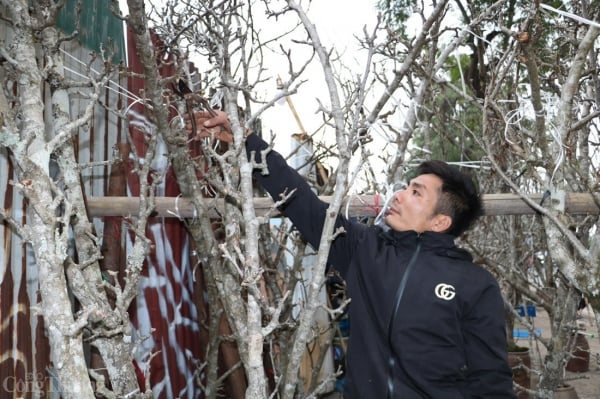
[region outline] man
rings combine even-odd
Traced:
[[[466,230],[481,213],[481,202],[471,178],[441,161],[428,161],[417,167],[417,175],[404,190],[396,192],[385,211],[385,228],[355,223],[339,215],[336,225],[345,231],[333,241],[329,257],[329,265],[339,271],[346,282],[351,302],[349,310],[350,329],[344,399],[396,398],[413,399],[515,398],[512,388],[512,377],[507,361],[503,300],[497,283],[490,273],[473,263],[470,254],[454,245],[454,239]],[[269,172],[266,176],[257,171],[254,176],[275,200],[283,193],[296,190],[280,209],[291,220],[307,242],[318,248],[328,205],[319,200],[302,177],[287,165],[279,153],[271,150],[266,156]],[[217,116],[210,118],[204,113],[196,114],[196,125],[205,127],[198,133],[203,136],[230,130],[226,114],[218,111]],[[267,143],[253,133],[246,136],[246,149],[249,156],[253,151],[257,162],[261,161],[261,150],[267,149]]]

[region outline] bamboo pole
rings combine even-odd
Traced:
[[[88,197],[87,201],[88,211],[91,217],[118,216],[137,216],[139,201],[137,197]],[[484,194],[482,197],[486,215],[492,216],[501,215],[530,215],[536,212],[516,194]],[[340,212],[350,217],[375,217],[380,210],[384,200],[378,195],[357,195],[348,197]],[[156,197],[155,217],[169,217],[192,218],[197,215],[190,200],[180,197]],[[565,212],[572,215],[600,214],[600,194],[574,193],[566,193],[565,198]],[[270,212],[273,217],[279,216],[278,212],[273,209],[273,201],[269,198],[254,198],[254,204],[257,216],[265,216]],[[206,197],[206,202],[211,213],[210,217],[217,217],[224,207],[224,198],[211,199]],[[543,194],[534,194],[529,197],[538,204]],[[323,201],[328,202],[332,198],[328,196],[320,196]]]

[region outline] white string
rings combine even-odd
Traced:
[[[138,98],[129,105],[125,110],[124,115],[129,115],[133,117],[129,122],[131,126],[132,125],[144,132],[148,132],[149,134],[153,134],[153,131],[156,126],[152,123],[143,115],[136,113],[130,113],[133,106],[142,102],[142,98]],[[170,108],[174,109],[177,115],[172,118],[169,122],[169,125],[172,125],[174,121],[180,122],[178,128],[182,128],[184,125],[184,119],[182,115],[177,108],[173,105],[169,103],[169,110]],[[152,104],[144,104],[151,109],[152,109]]]
[[[167,213],[172,215],[176,217],[180,220],[184,220],[183,219],[180,214],[179,210],[179,206],[178,202],[182,195],[180,193],[175,199],[175,211],[167,210]]]
[[[126,109],[124,113],[124,115],[127,115],[131,109],[134,105],[141,102],[143,100],[140,98],[138,98],[129,105]]]
[[[480,169],[484,170],[489,169],[489,166],[490,162],[488,161],[483,160],[481,161],[467,161],[445,162],[450,165],[460,166],[460,167],[476,169]]]
[[[140,97],[135,95],[131,92],[125,89],[114,81],[113,80],[109,80],[105,87],[109,90],[117,94],[124,94],[124,96],[130,99],[141,99]],[[63,70],[64,69],[74,75],[87,80],[91,80],[89,77],[66,66],[63,66]],[[114,88],[110,86],[110,82],[111,83],[125,91],[123,93]]]
[[[223,100],[224,94],[223,90],[217,90],[214,94],[209,100],[209,105],[213,108],[220,108]]]
[[[349,219],[349,210],[352,197],[355,196],[354,194],[349,196],[346,204],[344,214],[346,219]],[[358,197],[359,199],[361,198],[359,197]]]
[[[559,149],[559,153],[557,158],[555,162],[555,166],[553,170],[552,174],[550,178],[550,185],[552,185],[555,175],[558,170],[564,161],[565,159],[565,147],[562,141],[562,137],[552,124],[548,130],[556,143],[556,144]]]
[[[488,45],[492,43],[484,37],[475,33],[472,31],[468,29],[465,29],[465,31],[469,33],[475,37],[487,43]]]
[[[461,78],[461,82],[463,94],[463,96],[467,97],[466,84],[466,80],[463,73],[460,57],[457,50],[456,49],[453,53],[453,54],[456,60],[459,71]]]
[[[508,132],[509,126],[513,124],[518,126],[519,128],[520,126],[520,122],[523,118],[523,116],[520,108],[518,108],[513,110],[506,113],[505,120],[504,137],[506,141],[512,144],[516,144],[508,138]]]
[[[384,220],[387,212],[389,209],[390,204],[394,196],[393,194],[391,195],[386,195],[385,199],[384,204],[374,221],[374,225],[379,226],[386,231],[390,229],[390,228]]]
[[[556,13],[561,15],[589,25],[595,27],[600,28],[600,23],[590,20],[572,13],[560,10],[557,9],[546,4],[540,4],[541,7],[545,9]]]
[[[139,99],[140,97],[136,95],[127,88],[112,80],[108,82],[113,84],[118,88],[124,91],[127,97],[131,99]],[[81,64],[87,68],[87,64],[82,61],[68,52],[61,48],[60,51],[65,55],[70,58],[77,63]],[[65,66],[64,69],[82,78],[90,80],[89,76],[83,74],[69,68]],[[90,66],[90,70],[98,75],[101,75],[98,71],[91,67]],[[120,93],[112,88],[107,85],[107,89]]]
[[[397,184],[387,184],[385,191],[385,197],[384,204],[381,210],[376,217],[373,224],[379,226],[385,230],[389,230],[390,228],[385,222],[385,217],[390,207],[390,204],[398,192],[404,190],[407,186],[406,182],[401,182]]]
[[[114,81],[109,79],[109,83],[105,85],[107,89],[112,91],[117,94],[123,94],[132,101],[124,112],[125,115],[128,115],[132,107],[136,104],[140,103],[143,99],[132,92],[125,87]],[[224,94],[223,90],[217,90],[210,99],[210,106],[213,108],[220,108]],[[178,115],[169,121],[170,126],[176,119],[180,123],[180,127],[184,125],[184,121],[183,117],[177,108],[172,105],[168,106],[173,108]],[[91,80],[89,76],[72,69],[64,65],[65,70],[79,77],[87,80]],[[87,69],[87,65],[76,57],[61,48],[62,53],[77,63],[84,65]],[[122,90],[122,92],[115,89],[109,85],[111,82],[113,84],[118,88]],[[98,75],[100,74],[98,71],[91,67],[89,69]],[[152,109],[152,104],[145,104],[151,109]],[[215,150],[218,145],[218,141],[215,145]]]
[[[135,94],[127,88],[110,79],[105,86],[108,90],[120,95],[124,95],[128,99],[133,100],[127,107],[123,115],[128,115],[134,105],[141,103],[143,99]],[[210,101],[210,106],[215,107],[220,105],[224,94],[222,91],[217,91]],[[181,195],[180,193],[176,198],[175,203],[175,212],[167,209],[167,213],[174,215],[180,220],[184,220],[180,215],[178,202]],[[66,66],[63,66],[64,69],[72,74],[85,80],[91,81],[90,77]],[[88,68],[87,64],[60,47],[60,51],[75,62]],[[177,108],[171,104],[169,107],[174,109],[177,114],[168,124],[172,124],[176,119],[182,126],[184,122],[183,117]],[[196,220],[198,216],[195,206],[193,209],[193,219]],[[89,70],[100,76],[100,72],[89,66]],[[120,91],[110,86],[111,83],[115,85]],[[135,119],[129,122],[134,125],[136,125]],[[145,160],[142,158],[137,160],[142,163]],[[145,104],[149,107],[152,108],[152,104]],[[143,131],[152,130],[143,128]],[[134,155],[130,152],[130,158]]]
[[[549,130],[551,135],[559,149],[559,153],[552,174],[550,178],[550,185],[552,185],[555,175],[565,159],[565,148],[560,135],[552,126]],[[547,10],[554,12],[563,16],[594,27],[600,28],[600,23],[590,20],[570,12],[559,10],[546,4],[540,4],[541,7]]]
[[[520,122],[524,119],[526,114],[531,114],[524,108],[526,103],[522,100],[521,96],[519,96],[519,107],[506,113],[505,120],[504,137],[506,141],[512,144],[516,144],[508,138],[508,130],[510,125],[515,125],[519,128],[521,127]],[[551,122],[548,122],[549,126],[548,132],[550,133],[558,148],[558,155],[555,161],[555,166],[550,177],[549,183],[551,185],[558,170],[561,166],[565,159],[565,146],[559,133]],[[552,114],[551,106],[552,102],[551,99],[547,98],[543,100],[546,106],[546,110],[535,111],[536,117],[550,115]]]

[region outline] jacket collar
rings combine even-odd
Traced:
[[[455,237],[448,234],[433,232],[428,232],[418,233],[412,230],[406,231],[396,231],[391,229],[385,230],[381,229],[379,234],[382,239],[392,245],[409,249],[416,247],[417,241],[420,241],[423,250],[430,251],[443,256],[472,261],[472,257],[468,252],[463,249],[456,247],[455,242]]]

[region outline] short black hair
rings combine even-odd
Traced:
[[[450,165],[445,162],[437,160],[430,160],[422,163],[416,168],[416,175],[431,174],[438,176],[442,181],[441,192],[435,210],[436,214],[443,214],[451,217],[452,223],[446,233],[450,234],[457,237],[469,228],[483,213],[483,208],[480,196],[473,180],[469,175]]]

